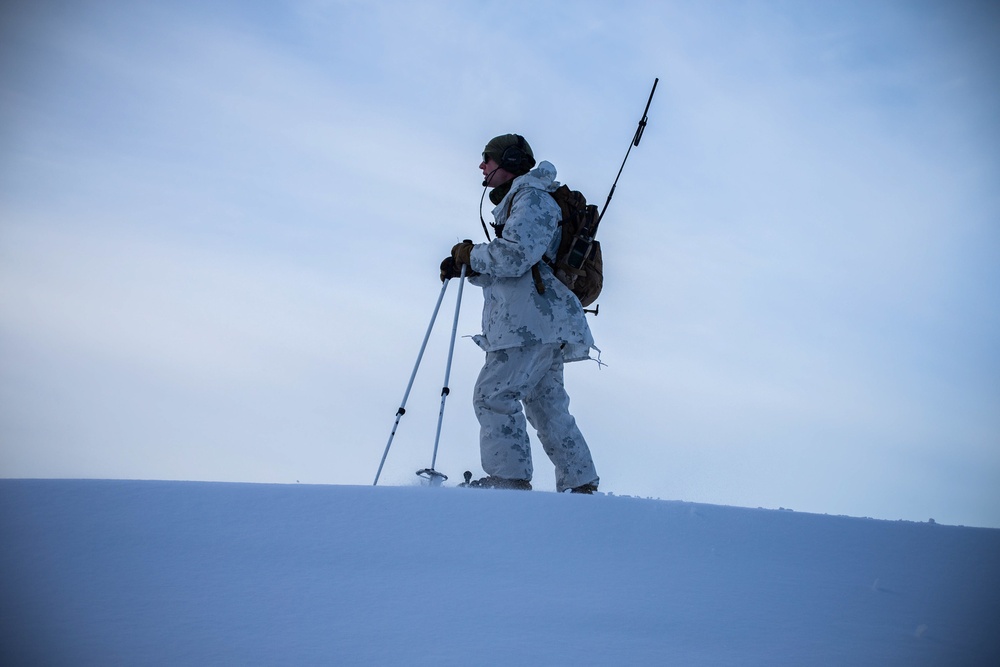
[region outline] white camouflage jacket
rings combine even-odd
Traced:
[[[509,192],[492,211],[496,223],[504,225],[502,236],[489,243],[477,244],[471,252],[470,267],[481,275],[469,278],[471,283],[483,288],[484,306],[482,321],[483,333],[472,338],[483,350],[490,351],[541,343],[562,343],[565,362],[588,359],[594,343],[581,303],[564,284],[556,278],[547,264],[541,262],[539,269],[545,293],[539,295],[530,269],[546,255],[554,256],[560,240],[560,209],[549,193],[559,188],[554,165],[543,160],[535,169],[514,179]]]

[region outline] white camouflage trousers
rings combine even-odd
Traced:
[[[480,426],[480,440],[482,467],[487,474],[508,479],[532,479],[533,469],[529,438],[526,428],[525,416],[535,430],[545,452],[554,465],[557,490],[561,491],[590,483],[597,484],[599,480],[588,445],[569,411],[569,397],[564,387],[564,364],[559,343],[553,344],[537,344],[488,352],[474,390],[474,407]]]

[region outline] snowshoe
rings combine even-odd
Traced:
[[[473,481],[471,471],[464,472],[465,482],[459,485],[460,487],[479,488],[501,489],[522,490],[532,490],[531,481],[518,479],[509,479],[493,476],[487,476]]]

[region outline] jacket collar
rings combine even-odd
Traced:
[[[506,182],[495,188],[489,193],[489,198],[494,205],[499,205],[500,203],[510,190],[515,179]]]

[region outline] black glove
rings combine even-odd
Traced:
[[[441,262],[440,269],[440,277],[443,282],[452,278],[456,278],[461,276],[461,267],[456,265],[454,258],[452,256],[448,256]]]

